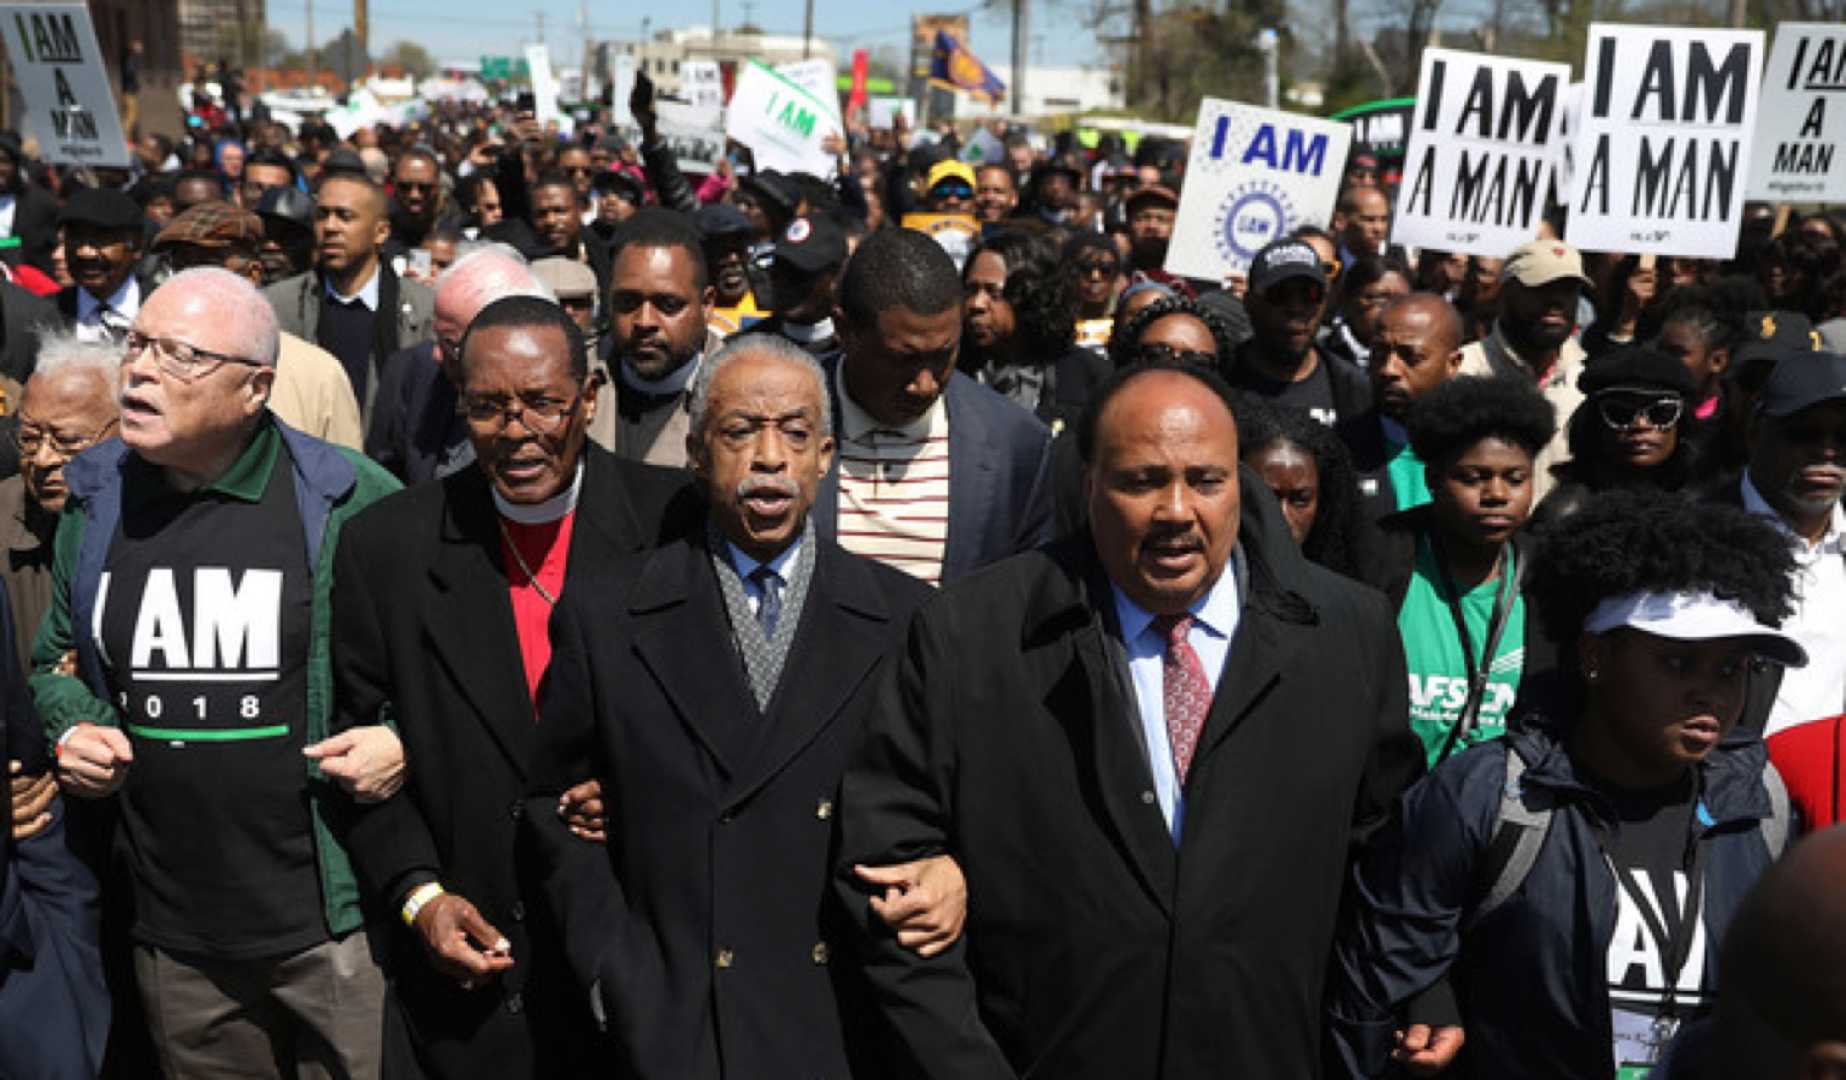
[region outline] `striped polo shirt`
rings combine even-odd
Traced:
[[[904,427],[881,426],[844,392],[840,396],[838,542],[847,550],[883,563],[935,586],[940,584],[948,527],[949,495],[949,423],[946,406],[940,397],[925,414]]]

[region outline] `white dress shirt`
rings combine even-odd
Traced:
[[[1163,666],[1167,642],[1153,627],[1154,617],[1112,584],[1118,622],[1132,680],[1142,736],[1152,774],[1154,792],[1176,847],[1180,841],[1185,798],[1173,758],[1165,715]],[[1198,656],[1215,696],[1241,614],[1239,592],[1233,563],[1229,561],[1210,591],[1189,608],[1193,621],[1187,640]]]
[[[350,304],[356,302],[362,305],[369,311],[376,312],[379,304],[380,280],[379,270],[375,267],[366,282],[354,294],[342,295],[333,286],[329,278],[325,285],[327,295],[338,302]]]
[[[1794,637],[1808,653],[1808,664],[1801,668],[1786,668],[1764,732],[1766,736],[1796,725],[1846,712],[1846,622],[1841,621],[1846,609],[1846,511],[1835,505],[1826,532],[1818,543],[1811,544],[1797,536],[1759,493],[1746,471],[1742,484],[1742,502],[1748,512],[1769,518],[1794,539],[1797,568],[1794,577],[1795,609],[1780,629]]]
[[[86,289],[77,289],[77,317],[75,331],[79,339],[88,342],[111,341],[112,336],[104,319],[105,310],[112,311],[120,315],[124,329],[136,318],[142,298],[137,280],[131,273],[106,300],[99,300]]]

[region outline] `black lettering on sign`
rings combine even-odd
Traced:
[[[1801,143],[1782,143],[1777,148],[1773,161],[1773,172],[1824,176],[1830,173],[1834,148],[1833,144]]]
[[[1477,224],[1490,221],[1497,226],[1504,227],[1527,222],[1539,195],[1539,182],[1543,172],[1542,163],[1521,159],[1516,161],[1504,154],[1484,153],[1471,163],[1470,151],[1462,150],[1448,215],[1453,219],[1470,221]]]
[[[69,14],[51,14],[34,13],[31,17],[31,32],[29,37],[21,26],[21,41],[30,43],[28,60],[40,63],[84,63],[73,16]]]
[[[1820,137],[1824,132],[1824,121],[1827,101],[1826,97],[1820,97],[1815,100],[1808,113],[1798,134],[1801,138]]]
[[[1721,218],[1729,203],[1735,180],[1738,144],[1735,140],[1681,138],[1667,137],[1657,141],[1644,135],[1641,140],[1631,211],[1637,217],[1681,217],[1692,222]],[[1703,142],[1704,170],[1700,170],[1701,144]]]
[[[1425,89],[1426,103],[1423,126],[1424,130],[1436,130],[1438,122],[1442,95],[1442,89],[1446,74],[1446,61],[1439,59],[1432,59],[1429,83]]]
[[[1421,159],[1414,168],[1406,212],[1423,216],[1432,216],[1431,204],[1433,197],[1433,174],[1435,167],[1435,146],[1426,145]]]
[[[58,99],[58,110],[67,109],[79,106],[78,100],[66,78],[62,68],[53,67],[52,71],[54,76],[54,82]]]
[[[1596,147],[1592,155],[1584,187],[1584,193],[1579,212],[1588,213],[1593,198],[1598,203],[1597,213],[1605,216],[1609,214],[1609,136],[1605,133],[1598,136]]]

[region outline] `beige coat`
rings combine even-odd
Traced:
[[[300,337],[283,332],[276,377],[269,404],[271,410],[287,424],[311,436],[355,450],[363,450],[363,433],[358,405],[348,376],[338,360],[327,351]]]

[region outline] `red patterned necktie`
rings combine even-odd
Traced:
[[[1166,642],[1163,658],[1163,701],[1166,723],[1174,764],[1180,783],[1184,784],[1211,705],[1212,690],[1202,663],[1187,639],[1194,619],[1189,615],[1157,617],[1152,624]]]

